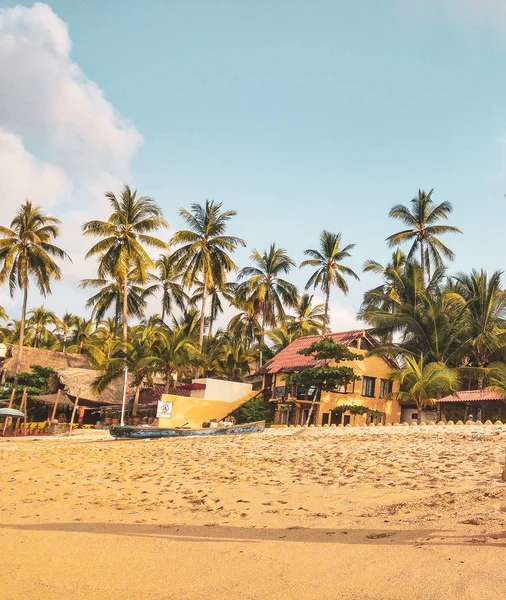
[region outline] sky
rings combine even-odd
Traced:
[[[332,291],[332,326],[335,331],[352,328],[364,291],[380,283],[376,276],[361,273],[365,259],[386,263],[391,253],[384,238],[403,227],[387,217],[392,204],[409,202],[419,189],[434,189],[434,201],[450,200],[455,208],[450,221],[465,233],[445,237],[443,241],[457,253],[450,272],[504,269],[503,231],[506,212],[506,78],[502,77],[506,54],[506,4],[501,0],[256,0],[149,0],[56,0],[49,4],[0,2],[0,224],[8,225],[17,207],[28,198],[63,221],[60,245],[73,257],[44,303],[49,309],[83,314],[87,293],[77,288],[81,277],[93,277],[95,265],[83,257],[92,240],[81,237],[80,225],[88,219],[108,216],[104,190],[120,191],[123,182],[156,199],[173,231],[183,225],[177,209],[212,198],[239,212],[230,225],[230,233],[245,238],[248,246],[234,257],[240,267],[245,266],[252,249],[264,250],[273,242],[286,249],[298,264],[306,248],[316,248],[322,229],[342,232],[343,242],[357,244],[348,265],[361,275],[360,282],[351,281],[349,296]],[[11,299],[3,288],[0,301],[11,317],[19,318],[21,294]],[[296,269],[289,276],[301,289],[311,273]],[[28,306],[40,305],[42,299],[32,289]]]

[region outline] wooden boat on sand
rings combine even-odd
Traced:
[[[174,437],[203,436],[237,435],[249,433],[262,432],[265,428],[265,420],[256,422],[211,428],[192,429],[184,427],[165,429],[149,426],[123,426],[115,425],[110,427],[110,432],[113,437],[118,438],[140,439]]]

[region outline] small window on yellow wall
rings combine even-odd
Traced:
[[[374,397],[375,395],[375,386],[376,378],[368,377],[364,376],[362,380],[362,396],[370,397]]]

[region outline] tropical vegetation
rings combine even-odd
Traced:
[[[23,203],[8,225],[0,226],[0,284],[18,304],[11,316],[0,306],[0,341],[18,348],[18,361],[25,346],[62,352],[84,354],[100,374],[95,386],[100,389],[129,369],[136,398],[140,387],[161,380],[165,390],[196,375],[243,381],[249,379],[264,363],[300,336],[323,335],[317,344],[328,343],[325,334],[340,324],[331,322],[332,308],[340,303],[333,289],[345,295],[358,276],[353,267],[354,243],[343,243],[343,234],[325,229],[299,260],[274,242],[262,250],[252,249],[246,263],[239,264],[237,251],[247,243],[232,232],[237,212],[211,199],[178,210],[186,228],[165,236],[167,225],[160,206],[150,197],[124,186],[119,195],[106,192],[110,215],[103,220],[90,220],[83,225],[83,236],[95,238],[85,257],[96,266],[96,275],[82,280],[81,287],[88,295],[85,313],[69,310],[64,315],[53,311],[49,298],[53,281],[61,278],[61,264],[70,257],[54,243],[60,234],[60,221],[29,201]],[[390,376],[401,383],[397,398],[414,402],[420,411],[454,389],[500,388],[506,380],[506,296],[501,272],[488,273],[482,269],[457,274],[448,271],[455,254],[441,239],[460,230],[450,222],[453,206],[448,202],[435,203],[432,191],[419,190],[409,206],[394,204],[389,213],[392,220],[402,222],[405,228],[386,237],[393,254],[385,264],[372,258],[363,265],[363,274],[371,281],[357,314],[379,343],[370,351],[398,364]],[[293,381],[322,390],[337,382],[330,372],[293,374]],[[308,277],[304,289],[298,289],[292,278],[298,265]],[[36,285],[45,303],[29,307],[29,290]],[[262,409],[262,401],[257,399],[248,407],[253,415]],[[311,352],[324,351],[320,346],[313,346]]]

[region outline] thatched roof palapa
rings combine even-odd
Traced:
[[[119,377],[110,383],[105,390],[101,393],[96,392],[92,387],[93,383],[100,375],[100,371],[78,368],[70,368],[66,369],[57,370],[56,378],[59,385],[62,386],[66,394],[73,400],[79,397],[79,405],[105,406],[120,404],[122,400],[123,386],[123,378]]]
[[[38,365],[44,367],[50,367],[55,370],[71,368],[78,368],[84,370],[92,370],[86,356],[79,354],[57,352],[43,349],[33,348],[24,346],[21,361],[18,370],[20,372],[30,372],[30,365]],[[14,377],[16,373],[16,360],[18,351],[18,347],[14,345],[8,345],[10,358],[7,358],[1,367],[6,373],[7,377]]]
[[[48,394],[36,396],[31,397],[36,401],[48,405],[54,405],[58,397],[58,400],[58,406],[73,407],[73,404],[69,398],[65,393],[61,392],[59,395],[59,397],[57,393],[53,394]]]

